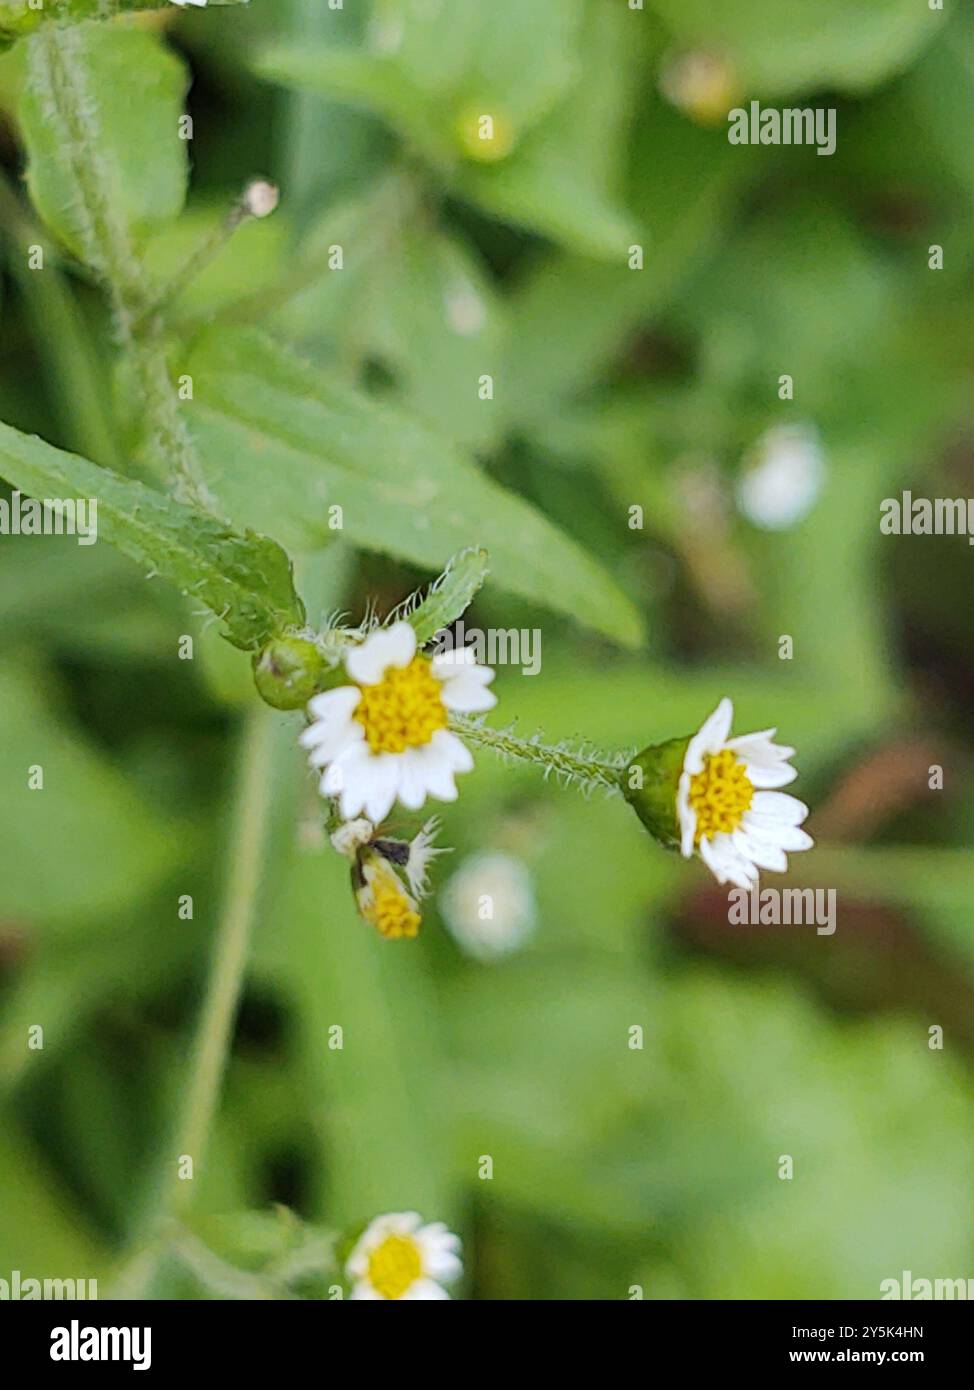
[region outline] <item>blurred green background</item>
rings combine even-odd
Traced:
[[[644,0],[504,0],[326,5],[323,0],[252,0],[250,7],[152,15],[136,24],[187,64],[194,130],[189,204],[180,219],[147,235],[146,263],[164,278],[256,173],[281,184],[280,211],[243,231],[174,307],[187,344],[215,320],[233,342],[256,325],[299,350],[325,388],[344,382],[412,421],[419,457],[439,448],[526,499],[591,558],[584,574],[560,556],[544,587],[505,558],[465,619],[469,626],[541,629],[541,674],[499,671],[496,719],[622,749],[693,731],[724,693],[735,699],[737,731],[776,725],[796,757],[817,848],[769,882],[837,889],[839,929],[733,927],[706,870],[660,851],[621,801],[586,800],[482,753],[445,817],[437,886],[418,943],[385,943],[355,916],[344,864],[323,845],[320,804],[294,741],[302,720],[259,708],[247,666],[181,597],[101,545],[0,536],[0,1194],[0,1273],[99,1278],[103,1293],[140,1240],[180,1098],[222,893],[241,730],[259,727],[271,803],[251,964],[211,1150],[195,1181],[188,1223],[233,1266],[257,1270],[297,1229],[270,1214],[281,1204],[312,1231],[338,1232],[379,1212],[413,1207],[463,1234],[469,1298],[654,1298],[875,1298],[883,1278],[974,1276],[974,920],[971,553],[963,538],[880,536],[885,496],[974,497],[974,143],[974,16],[966,3],[935,12],[914,0]],[[24,271],[23,239],[36,220],[23,188],[19,47],[0,59],[1,419],[124,470],[132,420],[100,294],[63,252],[41,276]],[[385,612],[488,526],[458,470],[437,476],[452,524],[441,532],[425,491],[386,478],[389,518],[326,544],[313,507],[346,498],[326,477],[297,487],[273,448],[244,486],[234,462],[257,444],[207,400],[205,351],[191,422],[205,467],[222,475],[234,520],[259,525],[290,550],[312,621],[374,599]],[[730,146],[723,111],[748,99],[837,109],[838,149]],[[505,856],[511,936],[494,959],[470,945],[470,904],[488,853]],[[220,1296],[199,1272],[169,1260],[148,1285],[161,1295]],[[485,160],[469,124],[479,111],[497,112],[498,147]],[[44,764],[44,793],[25,790],[32,763]],[[196,636],[196,660],[176,659],[184,633]]]

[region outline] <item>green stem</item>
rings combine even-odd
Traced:
[[[147,417],[148,452],[157,471],[170,482],[178,499],[214,511],[215,507],[201,474],[170,376],[166,359],[162,320],[158,314],[145,315],[152,296],[127,226],[113,197],[112,171],[102,160],[96,97],[90,87],[84,51],[76,29],[47,24],[32,36],[28,45],[28,81],[41,98],[58,135],[75,192],[76,227],[84,256],[107,288],[119,340],[130,358]]]
[[[162,9],[175,15],[176,11],[169,0],[48,0],[39,8],[28,0],[0,0],[0,40],[11,41],[36,29],[46,21],[59,21],[78,22],[91,19],[106,20],[121,15]],[[209,0],[210,6],[245,5],[249,0]]]
[[[502,758],[531,764],[542,769],[545,777],[554,776],[567,785],[575,786],[584,791],[599,789],[616,794],[622,790],[622,778],[626,765],[625,760],[611,761],[581,749],[572,749],[562,745],[547,745],[538,738],[522,739],[508,729],[498,730],[472,718],[457,716],[451,722],[457,733],[466,741],[489,749]]]
[[[270,800],[274,722],[270,713],[259,706],[248,714],[243,732],[237,790],[228,864],[226,897],[216,939],[208,983],[192,1051],[189,1082],[177,1140],[175,1160],[186,1154],[192,1159],[195,1179],[203,1163],[232,1039],[232,1033],[244,980],[250,935],[255,915]],[[191,1184],[176,1177],[163,1198],[164,1216],[183,1210],[189,1203]]]
[[[111,1296],[120,1299],[142,1298],[171,1246],[178,1219],[189,1205],[193,1182],[203,1165],[231,1045],[233,1029],[245,977],[249,941],[256,910],[264,846],[269,822],[275,720],[270,711],[259,705],[250,709],[242,730],[227,867],[226,895],[216,934],[207,985],[190,1056],[188,1085],[175,1133],[175,1148],[169,1151],[144,1224],[142,1239],[124,1261],[115,1277]],[[193,1159],[193,1180],[179,1178],[177,1165],[184,1154]]]
[[[151,302],[143,309],[133,325],[133,330],[137,333],[147,325],[152,316],[174,303],[184,291],[220,253],[240,226],[251,220],[253,216],[242,197],[233,206],[217,226],[206,236],[172,277],[153,297]]]
[[[333,221],[334,236],[321,229],[314,237],[315,246],[322,248],[304,257],[300,252],[292,260],[292,269],[283,271],[271,287],[258,290],[235,300],[216,312],[212,320],[218,324],[237,325],[261,322],[291,300],[318,283],[329,273],[330,243],[347,241],[349,228],[340,208]],[[369,199],[370,215],[363,219],[364,225],[355,231],[357,252],[363,264],[381,265],[388,246],[394,243],[405,220],[419,201],[420,193],[414,181],[402,170],[393,170]]]
[[[191,1232],[182,1227],[176,1227],[173,1232],[168,1249],[209,1292],[224,1300],[260,1301],[277,1300],[292,1300],[297,1298],[282,1282],[238,1268],[221,1259]]]

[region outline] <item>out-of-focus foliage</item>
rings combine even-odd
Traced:
[[[974,1258],[974,998],[971,553],[963,538],[881,536],[879,505],[889,495],[974,496],[971,10],[898,0],[721,0],[610,0],[393,0],[332,11],[320,0],[255,0],[76,30],[95,58],[111,204],[153,279],[164,283],[255,173],[281,184],[281,210],[246,229],[170,307],[169,364],[195,384],[182,412],[208,485],[233,523],[285,548],[311,624],[375,598],[385,612],[465,545],[490,551],[490,577],[466,616],[467,626],[541,629],[541,673],[500,670],[498,714],[546,734],[629,748],[690,731],[728,693],[739,729],[773,726],[794,746],[817,845],[786,882],[838,890],[838,929],[731,927],[704,873],[653,846],[622,802],[585,801],[481,754],[445,819],[437,882],[476,850],[516,854],[533,875],[538,923],[527,945],[491,965],[461,955],[432,904],[417,944],[382,942],[354,914],[345,865],[324,844],[321,806],[295,744],[301,717],[272,714],[271,804],[253,959],[211,1154],[195,1181],[191,1223],[240,1271],[276,1269],[376,1211],[416,1208],[464,1233],[469,1295],[497,1298],[663,1297],[878,1297],[882,1278],[969,1276]],[[222,642],[195,600],[110,551],[104,540],[0,536],[0,1087],[0,1273],[109,1278],[137,1239],[185,1081],[188,1047],[221,900],[239,731],[254,703],[247,655]],[[62,451],[114,468],[121,488],[156,487],[142,415],[100,295],[73,257],[83,246],[59,174],[64,158],[26,86],[23,40],[0,60],[1,417],[18,434],[0,464],[5,479]],[[688,51],[718,59],[729,100],[836,107],[838,148],[739,146],[676,76]],[[739,487],[777,427],[799,425],[818,442],[822,483],[802,514],[764,530],[738,507]],[[191,1256],[159,1272],[155,1293],[201,1295]],[[193,142],[175,131],[187,73]],[[27,269],[28,246],[44,246],[44,271]]]

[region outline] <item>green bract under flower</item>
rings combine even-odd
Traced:
[[[288,710],[304,707],[320,687],[321,680],[325,672],[325,663],[315,644],[303,638],[291,637],[276,639],[268,643],[254,658],[254,680],[259,693],[266,703],[277,709]]]
[[[677,810],[677,793],[689,736],[648,747],[634,757],[622,776],[622,785],[625,797],[649,832],[662,844],[671,848],[679,848],[681,840]]]

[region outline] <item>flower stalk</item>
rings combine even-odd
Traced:
[[[152,317],[177,300],[187,287],[219,256],[238,229],[250,221],[262,219],[274,211],[277,204],[277,188],[262,180],[254,180],[249,183],[218,225],[204,238],[165,286],[156,292],[149,303],[142,307],[132,325],[132,334],[138,334],[148,325]]]
[[[82,22],[88,20],[107,20],[117,16],[152,11],[177,12],[169,0],[46,0],[41,7],[29,0],[0,0],[0,45],[8,44],[50,22]],[[248,4],[248,0],[207,0],[211,7]]]
[[[629,759],[624,755],[608,756],[584,748],[574,749],[565,744],[545,744],[538,735],[528,739],[519,738],[511,729],[496,729],[477,719],[457,716],[450,720],[457,733],[466,741],[489,749],[502,759],[527,763],[540,768],[545,779],[553,776],[566,786],[573,786],[586,793],[598,789],[611,796],[622,791],[624,773]]]
[[[177,1156],[189,1155],[196,1171],[204,1158],[230,1048],[233,1027],[243,986],[250,937],[255,915],[269,810],[274,726],[271,716],[259,706],[249,716],[243,731],[227,877],[226,899],[216,939],[209,979],[191,1055],[190,1075],[182,1118],[177,1131]],[[166,1214],[186,1208],[191,1190],[189,1182],[173,1182],[163,1203]]]
[[[158,313],[145,314],[151,298],[148,283],[125,221],[112,202],[110,171],[104,167],[100,152],[100,136],[83,48],[74,28],[46,24],[31,36],[28,46],[27,79],[42,102],[48,119],[57,131],[74,188],[76,225],[84,258],[104,284],[110,300],[117,337],[130,360],[146,412],[148,451],[154,467],[171,485],[176,499],[215,512],[215,503],[205,483],[186,427],[182,419],[166,359],[163,324]]]

